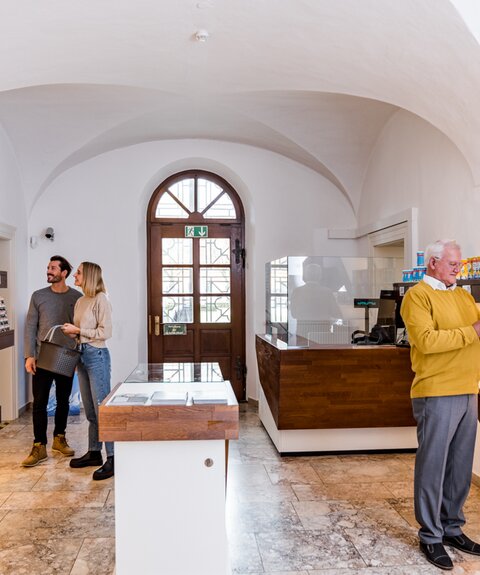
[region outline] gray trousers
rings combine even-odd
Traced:
[[[419,538],[423,543],[440,543],[444,535],[453,536],[461,534],[465,519],[462,509],[470,489],[478,416],[478,395],[458,395],[452,396],[418,398],[412,399],[413,413],[417,423],[418,448],[415,463],[414,498],[416,520],[420,523]]]

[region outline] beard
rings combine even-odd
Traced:
[[[53,284],[51,283],[57,283],[61,281],[61,275],[47,274],[47,283]]]

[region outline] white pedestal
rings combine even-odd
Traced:
[[[116,575],[131,575],[135,573],[143,575],[227,575],[231,573],[228,558],[228,549],[225,525],[225,440],[189,440],[185,441],[117,441],[115,447],[116,562]],[[206,466],[205,460],[211,460],[214,465]]]

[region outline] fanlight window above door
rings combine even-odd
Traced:
[[[237,216],[236,210],[228,191],[216,183],[204,178],[193,178],[187,177],[168,186],[161,195],[155,208],[155,218],[166,219],[188,219],[193,214],[198,213],[206,219],[220,219],[235,220]]]

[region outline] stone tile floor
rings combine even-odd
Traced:
[[[418,550],[417,529],[413,514],[412,485],[414,456],[409,454],[279,457],[261,424],[254,406],[241,405],[240,440],[230,443],[227,503],[227,528],[234,575],[438,575],[440,571],[426,562]],[[111,575],[114,571],[114,479],[98,482],[91,481],[92,468],[73,470],[68,467],[69,459],[49,451],[49,459],[35,468],[25,469],[19,465],[31,447],[31,414],[27,414],[0,429],[0,575]],[[466,507],[468,535],[480,540],[480,488],[473,486]],[[67,435],[70,444],[82,455],[86,449],[87,423],[82,415],[70,418]],[[455,563],[453,574],[480,574],[480,559],[448,549]]]

